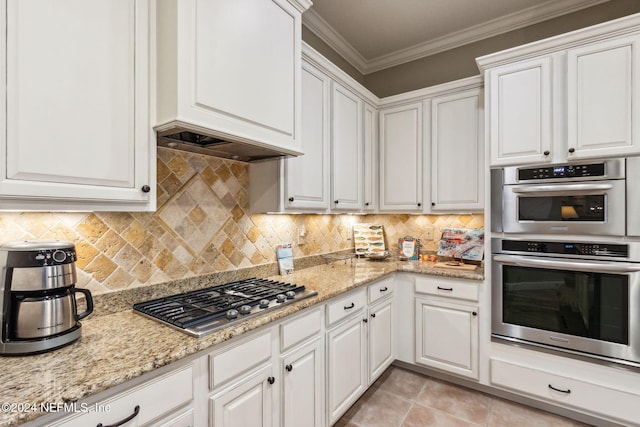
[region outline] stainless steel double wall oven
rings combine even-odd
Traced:
[[[640,158],[629,158],[546,166],[497,169],[492,171],[492,231],[494,236],[492,244],[492,335],[495,339],[532,345],[584,357],[640,368]]]

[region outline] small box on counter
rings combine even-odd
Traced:
[[[398,257],[401,259],[420,260],[420,240],[409,236],[404,237],[399,239],[398,244]]]

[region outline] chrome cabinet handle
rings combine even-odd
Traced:
[[[114,424],[108,425],[106,426],[101,423],[97,424],[97,427],[117,427],[123,425],[127,423],[136,417],[139,413],[140,409],[140,405],[136,405],[133,414],[132,414],[126,418]]]
[[[627,273],[640,271],[640,265],[629,263],[616,262],[608,264],[604,262],[588,262],[575,260],[571,261],[560,261],[549,259],[543,259],[510,255],[494,255],[493,260],[501,264],[514,265],[528,267],[537,267],[575,271],[603,273],[611,272],[616,273]]]

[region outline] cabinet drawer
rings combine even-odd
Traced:
[[[218,353],[209,356],[210,378],[210,388],[213,389],[233,378],[243,373],[251,370],[261,364],[270,360],[272,355],[272,336],[270,331],[245,339]]]
[[[415,289],[416,293],[461,299],[465,300],[478,301],[479,285],[463,279],[442,278],[428,277],[430,278],[417,277],[415,283]]]
[[[393,277],[390,277],[373,283],[368,286],[368,297],[369,303],[373,303],[379,299],[384,297],[393,293],[395,289],[395,283]]]
[[[640,410],[638,406],[640,394],[635,394],[584,381],[574,379],[544,371],[497,359],[491,359],[491,368],[490,379],[492,384],[560,404],[630,422],[635,423],[640,419]]]
[[[338,297],[333,301],[327,304],[327,324],[331,325],[362,309],[366,306],[366,290],[364,287],[346,295]]]
[[[189,366],[178,371],[161,376],[104,401],[88,406],[89,412],[68,418],[53,426],[60,427],[85,427],[99,424],[106,425],[116,424],[134,414],[135,408],[139,407],[139,414],[133,418],[135,425],[142,425],[158,417],[169,413],[177,408],[190,402],[193,398],[193,367]]]
[[[283,352],[312,336],[319,334],[322,326],[321,321],[321,309],[317,308],[307,313],[297,317],[280,325],[281,349]]]

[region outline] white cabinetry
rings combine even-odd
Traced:
[[[293,158],[280,159],[249,163],[249,205],[251,212],[271,212],[298,211],[321,212],[329,209],[330,185],[330,113],[331,80],[328,76],[307,62],[303,62],[302,75],[302,133],[301,142],[304,155]]]
[[[395,337],[394,324],[395,300],[391,297],[394,293],[395,283],[393,278],[388,278],[369,285],[368,290],[369,303],[368,314],[368,382],[370,386],[387,368],[395,360]]]
[[[568,120],[568,149],[570,158],[601,156],[619,156],[640,153],[640,128],[640,52],[640,34],[577,47],[567,51]]]
[[[281,348],[282,354],[280,358],[281,378],[281,392],[282,400],[280,405],[281,415],[281,426],[286,427],[306,426],[313,427],[324,427],[325,413],[325,373],[324,344],[322,326],[322,310],[318,308],[285,322],[280,326]]]
[[[224,139],[255,142],[259,145],[275,147],[290,154],[300,154],[301,13],[311,5],[308,1],[282,0],[249,0],[228,2],[224,0],[166,0],[158,3],[158,45],[163,47],[158,50],[158,132],[177,127],[185,127],[195,130],[204,129]]]
[[[331,146],[332,194],[332,209],[359,211],[363,206],[363,129],[362,125],[363,111],[363,101],[354,93],[336,82],[332,84],[332,98],[331,129],[332,133]]]
[[[327,333],[327,388],[329,424],[332,424],[339,419],[367,388],[367,348],[365,322],[366,296],[366,289],[359,289],[327,304],[327,321],[330,328]]]
[[[333,300],[327,304],[327,376],[328,420],[331,425],[340,418],[347,410],[385,370],[395,358],[394,309],[394,278],[385,278],[370,284],[366,289],[360,288]]]
[[[583,380],[568,372],[564,372],[552,369],[539,369],[520,362],[515,363],[507,359],[492,358],[490,362],[490,380],[492,385],[549,402],[593,415],[606,417],[616,422],[621,422],[625,425],[637,425],[640,415],[638,404],[640,397],[636,384],[632,384],[630,389],[625,390],[607,385],[607,375],[596,381]],[[615,372],[619,377],[624,372]]]
[[[515,164],[555,163],[590,158],[635,155],[640,154],[640,143],[638,136],[640,93],[640,58],[638,52],[640,21],[637,16],[632,16],[493,54],[476,59],[485,74],[487,96],[487,134],[490,140],[492,166]]]
[[[194,365],[186,365],[172,371],[133,387],[108,399],[102,400],[90,405],[86,404],[87,411],[82,411],[83,406],[77,404],[77,410],[79,414],[68,417],[59,422],[47,425],[58,427],[84,427],[92,425],[120,425],[128,427],[146,426],[150,425],[182,427],[193,426],[194,416],[191,407],[194,397],[193,387],[194,373]]]
[[[363,136],[364,140],[364,176],[363,211],[371,212],[376,210],[378,197],[378,112],[375,107],[365,102],[364,105],[364,114],[363,118],[364,132]]]
[[[478,294],[478,285],[458,279],[427,277],[417,277],[416,282],[416,298],[415,302],[416,312],[416,363],[446,371],[458,375],[478,380],[478,308],[477,304]]]
[[[4,47],[0,75],[4,83],[0,89],[0,127],[5,130],[0,137],[0,151],[4,154],[0,163],[0,195],[2,208],[25,210],[155,210],[155,141],[150,125],[153,80],[150,70],[151,19],[155,9],[154,0],[99,0],[88,2],[77,0],[54,2],[31,0],[10,0],[2,3],[0,13],[3,29],[0,40]]]
[[[552,108],[551,57],[540,57],[495,68],[487,71],[485,79],[487,98],[487,120],[491,145],[491,165],[522,163],[532,163],[550,161],[552,138],[551,118],[553,113]]]
[[[423,140],[422,136],[423,126],[422,102],[414,102],[409,104],[391,107],[380,110],[380,211],[422,211],[422,195],[423,175],[422,160]]]
[[[484,159],[483,128],[483,89],[477,88],[457,93],[434,97],[431,102],[431,211],[480,210],[484,207],[483,179]]]

